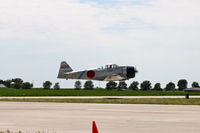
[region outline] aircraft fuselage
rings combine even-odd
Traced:
[[[67,68],[64,72],[62,77],[60,77],[60,78],[71,79],[76,79],[91,80],[108,81],[114,81],[127,80],[131,78],[134,78],[137,71],[134,66],[125,66],[109,65],[105,65],[107,66],[96,69],[91,69],[80,71],[71,71],[67,72]],[[61,70],[63,68],[62,66]],[[65,65],[68,66],[70,65]],[[59,79],[59,75],[58,77]]]

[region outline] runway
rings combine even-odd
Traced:
[[[166,133],[200,133],[200,116],[199,114],[200,110],[200,106],[166,105],[153,105],[111,104],[92,104],[58,103],[42,103],[10,102],[0,102],[0,130],[4,130],[4,131],[8,129],[15,132],[20,130],[26,133],[34,133],[38,131],[46,133],[91,133],[91,125],[93,120],[95,120],[99,129],[99,133]]]
[[[44,97],[46,96],[41,96],[35,97],[29,96],[31,97],[0,97],[0,99],[27,99],[31,98],[32,99],[39,99],[37,98],[46,99],[92,99],[111,98],[115,99],[116,98],[185,98],[185,96],[48,96]],[[190,98],[200,98],[200,96],[190,96]]]

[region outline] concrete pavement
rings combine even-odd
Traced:
[[[5,102],[0,102],[0,130],[22,131],[26,133],[33,133],[37,131],[43,131],[46,133],[91,133],[91,125],[93,120],[95,120],[99,129],[99,133],[165,133],[200,133],[200,116],[199,114],[200,110],[200,106],[166,105],[146,105],[106,104],[90,104],[68,103],[47,103]]]

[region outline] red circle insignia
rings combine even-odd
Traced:
[[[87,77],[91,79],[95,77],[95,72],[91,70],[87,72]]]

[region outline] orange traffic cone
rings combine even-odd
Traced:
[[[92,133],[98,133],[98,131],[95,121],[93,121],[92,129]]]

